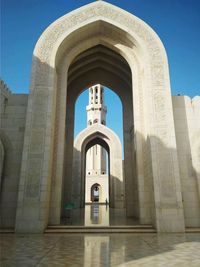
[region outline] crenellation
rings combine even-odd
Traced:
[[[1,93],[7,97],[12,94],[12,93],[7,84],[1,79],[0,80],[0,87]]]

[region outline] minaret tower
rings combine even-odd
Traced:
[[[98,84],[89,88],[89,104],[86,108],[87,112],[87,122],[88,126],[90,126],[96,123],[98,123],[106,125],[106,117],[107,109],[105,105],[104,104],[104,89],[102,85]]]
[[[101,124],[106,125],[106,117],[107,109],[105,105],[104,104],[104,89],[102,85],[98,84],[89,88],[89,104],[86,108],[87,112],[87,127],[89,127],[95,124]],[[86,170],[86,176],[96,176],[104,174],[106,174],[106,152],[104,148],[103,148],[99,145],[95,145],[88,150],[86,156],[87,158],[86,163],[87,161]]]

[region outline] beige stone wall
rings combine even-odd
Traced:
[[[22,94],[11,94],[11,92],[6,90],[5,84],[1,83],[1,104],[0,115],[1,121],[0,138],[3,145],[4,151],[4,161],[2,169],[1,183],[0,202],[0,212],[1,216],[0,223],[0,227],[14,227],[15,223],[16,209],[17,204],[18,188],[20,173],[22,153],[24,136],[25,120],[28,95]]]
[[[176,138],[181,182],[183,201],[184,212],[185,220],[186,227],[199,227],[200,225],[200,184],[200,180],[199,178],[200,174],[199,170],[200,166],[200,105],[200,96],[191,99],[187,96],[173,96],[172,99],[173,103],[173,107],[175,126]]]
[[[88,203],[92,203],[91,196],[91,189],[94,184],[99,184],[99,203],[106,203],[106,198],[109,203],[109,176],[105,174],[103,175],[87,175],[85,178],[85,202]]]

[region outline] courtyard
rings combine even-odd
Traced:
[[[39,267],[64,266],[76,267],[125,266],[163,266],[200,267],[200,233],[176,234],[118,234],[105,234],[101,235],[95,234],[42,234],[27,235],[5,234],[1,234],[1,256],[0,267],[6,267],[17,266],[24,267],[41,266]]]

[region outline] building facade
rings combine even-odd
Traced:
[[[74,202],[77,208],[85,204],[85,180],[86,169],[84,164],[86,151],[95,145],[102,145],[110,155],[110,185],[109,203],[114,208],[125,207],[127,216],[137,218],[140,224],[152,224],[158,232],[184,232],[187,227],[200,227],[200,95],[192,99],[186,96],[171,96],[170,83],[167,58],[165,48],[156,33],[144,22],[130,13],[103,1],[96,1],[61,17],[49,26],[40,37],[34,49],[30,89],[29,95],[12,94],[1,80],[1,108],[0,157],[1,191],[0,200],[1,228],[14,228],[17,233],[42,233],[49,224],[60,225],[65,202]],[[107,86],[117,93],[122,102],[123,110],[124,154],[124,176],[122,171],[121,145],[117,136],[103,124],[93,124],[80,134],[78,142],[74,144],[74,106],[77,98],[84,88],[88,88],[96,84],[101,84]],[[98,117],[103,121],[104,117]]]

